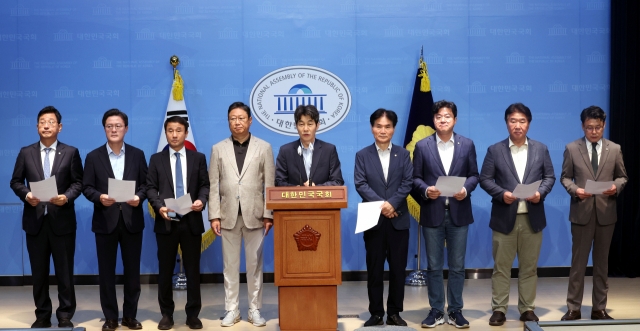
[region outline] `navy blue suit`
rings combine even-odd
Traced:
[[[118,318],[118,309],[115,278],[118,244],[120,247],[124,270],[124,294],[123,317],[136,318],[138,302],[140,294],[140,264],[144,224],[143,208],[146,197],[146,189],[147,165],[143,150],[124,143],[124,168],[122,180],[135,181],[135,193],[140,199],[138,206],[134,207],[126,203],[115,203],[108,207],[104,206],[99,199],[102,194],[108,194],[108,184],[109,178],[116,178],[111,165],[107,148],[104,144],[94,150],[86,156],[83,181],[83,194],[94,206],[92,221],[92,230],[95,234],[99,271],[100,299],[102,309],[106,319],[114,320]]]
[[[428,227],[438,227],[444,219],[446,197],[441,196],[436,199],[430,199],[425,195],[428,187],[435,185],[439,176],[455,176],[467,178],[464,185],[468,195],[461,202],[453,198],[449,198],[450,214],[453,224],[460,227],[474,222],[470,197],[472,192],[478,184],[479,178],[476,156],[475,146],[472,140],[454,133],[454,154],[448,174],[443,167],[437,145],[435,134],[419,141],[415,146],[413,162],[414,169],[413,176],[413,196],[421,198],[416,200],[420,205],[420,225]]]
[[[30,183],[44,180],[43,163],[39,142],[22,148],[18,154],[10,184],[13,191],[24,204],[22,219],[23,229],[26,233],[26,242],[33,278],[33,294],[36,307],[35,313],[37,318],[49,320],[52,314],[52,305],[49,295],[49,284],[50,260],[52,256],[58,285],[59,306],[55,313],[58,319],[72,319],[76,309],[76,301],[73,276],[76,233],[76,225],[75,200],[81,194],[83,173],[82,162],[77,148],[70,146],[58,141],[57,148],[50,175],[55,176],[58,194],[64,194],[67,198],[68,202],[60,207],[42,200],[36,207],[31,206],[25,199],[30,190]],[[45,205],[47,209],[47,215],[44,215]]]
[[[502,198],[506,191],[513,192],[516,186],[521,183],[514,164],[509,146],[508,138],[489,147],[484,160],[480,176],[480,185],[492,198],[492,206],[490,224],[491,229],[508,235],[514,228],[518,206],[517,202],[506,204]],[[531,226],[534,232],[542,231],[546,226],[546,218],[544,208],[544,199],[551,190],[555,182],[555,177],[552,163],[547,146],[534,140],[528,139],[527,163],[522,184],[530,184],[537,181],[542,180],[538,191],[540,195],[540,203],[526,202]]]
[[[310,176],[314,184],[318,186],[341,186],[345,184],[342,175],[340,162],[335,145],[316,139],[314,143],[314,147],[310,172]],[[275,186],[300,186],[308,180],[305,169],[302,155],[298,154],[298,148],[301,144],[299,139],[281,146],[276,161],[276,167]]]
[[[383,278],[385,259],[389,262],[389,293],[387,303],[387,314],[390,316],[403,311],[404,288],[405,269],[406,271],[410,218],[406,199],[411,190],[413,169],[410,158],[409,152],[400,146],[392,145],[390,156],[387,179],[385,180],[382,166],[375,143],[356,152],[354,176],[355,187],[363,202],[378,201],[386,201],[393,206],[398,216],[393,218],[388,218],[381,215],[376,226],[364,232],[368,279],[367,283],[369,299],[369,312],[373,315],[384,316],[383,295]]]

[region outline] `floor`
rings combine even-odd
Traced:
[[[464,296],[465,304],[463,311],[473,330],[523,330],[523,324],[518,320],[517,303],[517,279],[512,279],[510,305],[507,317],[508,321],[501,327],[492,327],[487,324],[491,313],[490,304],[491,284],[489,279],[465,280]],[[13,327],[21,327],[28,328],[35,319],[30,285],[23,287],[0,287],[0,328]],[[366,282],[346,282],[339,286],[338,311],[339,315],[358,315],[359,317],[343,317],[338,319],[338,330],[354,330],[362,327],[364,322],[369,318]],[[610,278],[609,283],[609,293],[608,312],[616,319],[640,319],[640,278]],[[538,284],[536,313],[541,320],[559,320],[565,311],[565,298],[568,278],[540,278]],[[100,330],[102,314],[99,302],[98,286],[76,286],[78,308],[72,322],[89,330]],[[232,328],[224,328],[233,331],[254,330],[268,331],[278,330],[277,289],[273,284],[266,284],[264,289],[262,314],[267,320],[267,326],[259,329],[246,322],[247,311],[246,286],[241,285],[241,313],[243,320]],[[222,284],[203,284],[202,289],[203,306],[200,316],[206,329],[220,329],[219,320],[224,312],[224,294]],[[426,287],[406,287],[403,317],[411,328],[420,329],[420,322],[426,317],[428,304]],[[157,285],[143,285],[139,303],[138,318],[146,330],[156,330],[160,317],[157,301]],[[186,291],[176,291],[174,297],[177,309],[174,315],[175,325],[174,330],[188,330],[185,321],[184,305],[186,301]],[[591,277],[585,281],[585,304],[590,304],[582,308],[582,316],[590,316],[590,305]],[[455,330],[454,326],[444,324],[435,330]],[[55,308],[57,304],[57,295],[53,286],[51,293]],[[120,305],[122,298],[122,286],[118,287]],[[57,325],[54,312],[53,324]]]

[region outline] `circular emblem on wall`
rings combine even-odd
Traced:
[[[348,87],[338,76],[326,70],[310,66],[291,66],[278,69],[267,74],[256,83],[251,92],[250,99],[253,117],[270,130],[285,135],[298,136],[294,118],[294,110],[300,105],[314,105],[318,110],[320,114],[318,133],[329,131],[346,118],[351,106],[351,97]]]

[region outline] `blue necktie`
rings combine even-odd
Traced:
[[[175,171],[175,175],[176,187],[175,198],[178,198],[184,195],[184,187],[183,182],[182,169],[180,157],[180,153],[176,152],[175,154],[176,158]]]
[[[45,148],[44,150],[45,154],[44,163],[44,175],[45,179],[51,178],[50,177],[50,170],[51,172],[50,165],[49,152],[50,152],[52,148]],[[44,215],[47,215],[47,207],[45,204],[45,210]]]

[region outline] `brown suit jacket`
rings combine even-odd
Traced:
[[[569,220],[573,223],[584,225],[588,223],[592,217],[597,217],[598,224],[605,225],[614,224],[617,220],[616,199],[623,189],[628,180],[620,146],[603,137],[602,149],[598,167],[597,174],[593,173],[585,139],[583,137],[568,144],[565,149],[561,177],[561,182],[571,197]],[[595,181],[613,181],[618,193],[612,196],[596,195],[583,200],[576,197],[576,189],[584,188],[588,179]]]

